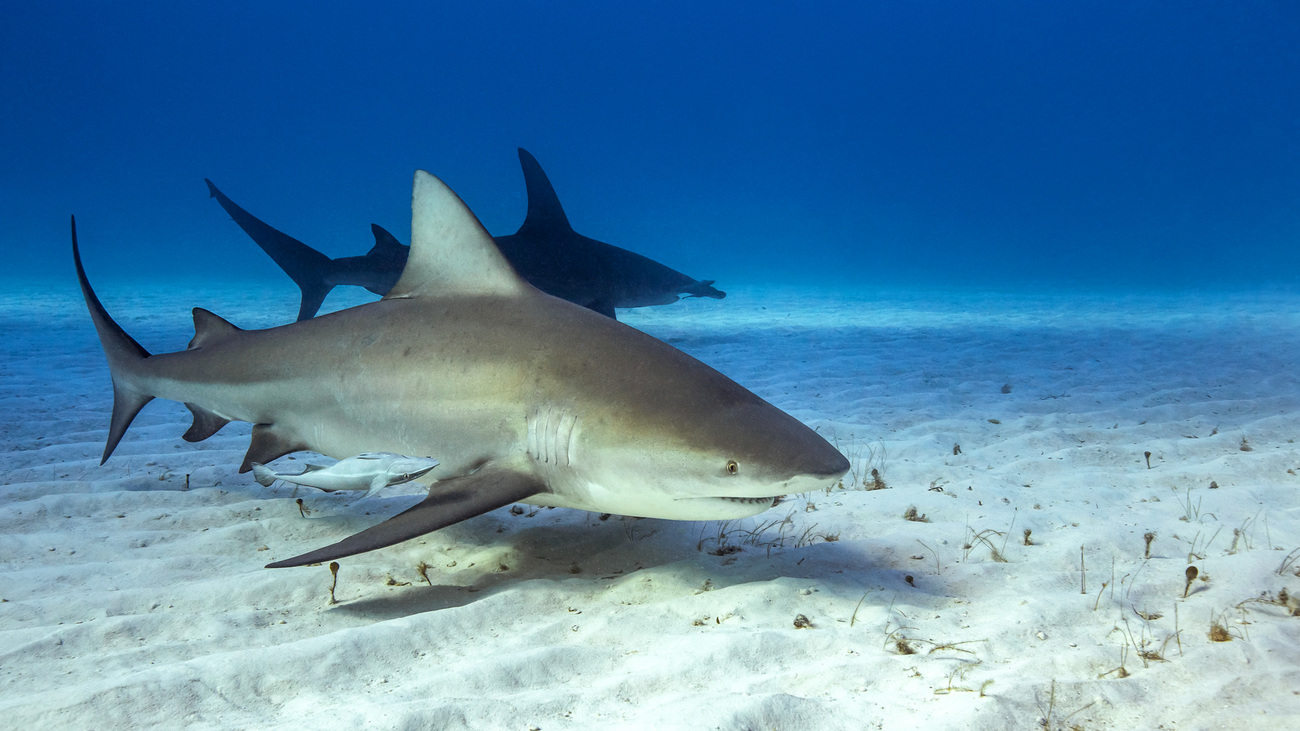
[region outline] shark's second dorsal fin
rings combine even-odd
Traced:
[[[375,240],[375,244],[367,255],[375,256],[405,255],[407,247],[403,245],[388,231],[381,226],[372,223],[371,227]]]
[[[546,233],[569,232],[572,228],[549,179],[536,159],[526,149],[518,148],[518,153],[525,181],[527,196],[527,212],[525,220],[520,228],[520,232],[530,232],[536,235],[542,235]]]
[[[415,174],[412,198],[412,241],[406,265],[398,282],[384,298],[391,299],[425,295],[483,295],[514,296],[526,291],[530,288],[515,272],[498,249],[492,238],[462,200],[443,181],[420,169]]]
[[[195,329],[195,334],[187,348],[191,350],[221,341],[241,331],[240,329],[219,316],[202,308],[195,307],[192,311]]]

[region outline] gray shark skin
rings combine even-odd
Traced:
[[[572,229],[551,183],[535,158],[521,147],[518,151],[528,195],[528,212],[524,223],[515,234],[495,238],[499,248],[520,276],[543,291],[615,318],[615,309],[670,304],[683,297],[725,298],[725,293],[713,287],[713,280],[699,281],[644,256],[582,235]],[[298,321],[313,317],[332,288],[342,285],[359,285],[376,294],[384,295],[397,282],[409,249],[376,223],[371,225],[376,244],[366,255],[333,259],[262,222],[222,194],[210,180],[205,179],[210,193],[242,229],[280,266],[302,291]]]
[[[71,245],[77,276],[112,373],[114,404],[103,460],[107,461],[139,410],[155,397],[184,402],[195,418],[183,439],[200,442],[234,419],[255,424],[241,471],[297,450],[312,450],[340,460],[365,452],[439,455],[439,478],[421,503],[383,522],[326,547],[268,565],[274,568],[320,563],[388,546],[515,502],[646,517],[691,520],[731,519],[754,515],[770,507],[777,496],[824,488],[846,473],[849,462],[820,435],[712,368],[647,334],[531,287],[514,272],[467,206],[436,177],[417,170],[413,187],[411,256],[398,283],[382,300],[267,330],[242,330],[206,310],[194,308],[195,334],[187,350],[151,355],[117,325],[94,294],[81,265],[74,218]]]

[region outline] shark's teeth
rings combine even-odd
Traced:
[[[720,499],[743,504],[751,504],[770,503],[777,498],[771,497],[754,498],[734,497],[723,497]]]

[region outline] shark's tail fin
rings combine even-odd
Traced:
[[[151,355],[119,326],[108,314],[88,282],[80,257],[74,216],[71,220],[71,232],[73,259],[82,292],[108,362],[114,389],[114,401],[109,432],[101,463],[105,462],[113,452],[133,420],[146,403],[152,400],[154,396],[135,385],[139,364]]]
[[[204,179],[210,193],[245,233],[253,239],[300,288],[302,295],[298,321],[313,318],[334,285],[329,283],[336,264],[328,256],[270,226],[246,211],[229,199],[210,180]]]

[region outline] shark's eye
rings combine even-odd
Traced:
[[[737,462],[733,460],[727,462],[726,469],[729,474],[738,474],[739,466]]]

